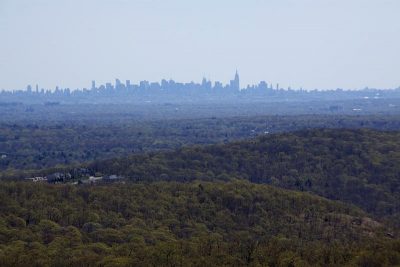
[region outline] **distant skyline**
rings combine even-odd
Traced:
[[[143,80],[156,81],[173,79],[182,82],[201,82],[203,77],[228,84],[235,70],[239,69],[241,76],[241,87],[264,80],[274,84],[279,83],[283,88],[326,89],[342,88],[346,89],[377,88],[396,88],[400,86],[400,1],[396,0],[229,0],[210,1],[153,0],[0,0],[0,90],[24,89],[29,84],[47,88],[89,88],[93,79],[102,84],[118,79],[136,82]]]

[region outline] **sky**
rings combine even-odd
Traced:
[[[23,89],[29,84],[51,89],[58,85],[63,88],[89,88],[93,79],[99,84],[119,79],[123,81],[128,79],[135,83],[141,80],[158,81],[162,79],[173,79],[180,82],[201,81],[203,77],[228,83],[238,68],[242,87],[264,80],[274,84],[279,83],[282,88],[329,89],[396,88],[400,86],[400,0],[163,0],[0,0],[0,90]]]

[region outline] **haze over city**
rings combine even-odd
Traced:
[[[398,17],[400,2],[395,0],[313,1],[309,0],[237,1],[218,1],[142,0],[132,1],[56,0],[1,0],[0,5],[0,90],[24,89],[29,84],[38,84],[43,88],[67,87],[71,89],[89,87],[92,79],[104,84],[117,78],[124,80],[129,79],[135,82],[142,80],[157,81],[170,78],[181,82],[200,81],[203,77],[228,83],[235,69],[240,69],[242,85],[255,84],[262,80],[280,84],[283,88],[328,89],[342,88],[349,89],[360,89],[365,87],[384,88],[397,88],[400,84],[398,73],[400,58],[400,25]]]

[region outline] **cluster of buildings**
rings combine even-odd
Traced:
[[[125,95],[123,94],[133,95],[176,94],[182,95],[187,94],[197,94],[201,95],[205,93],[220,94],[234,94],[243,91],[249,91],[253,92],[260,91],[268,91],[272,92],[274,88],[263,81],[257,85],[247,86],[247,88],[241,88],[239,75],[237,70],[234,77],[227,85],[217,81],[213,83],[205,78],[199,83],[192,82],[186,83],[177,82],[171,79],[167,80],[164,79],[159,82],[140,81],[139,84],[134,84],[129,80],[122,82],[118,79],[116,79],[114,85],[110,82],[103,85],[97,86],[96,81],[92,81],[91,88],[87,88],[72,90],[69,88],[63,88],[57,87],[53,90],[41,88],[37,84],[34,89],[31,85],[27,86],[26,90],[7,91],[1,90],[0,95],[7,96],[13,95],[37,97],[41,97],[51,101],[57,98],[64,97],[69,97],[89,95],[97,97],[100,97],[104,95]]]
[[[284,89],[277,84],[274,86],[264,81],[245,87],[241,87],[239,73],[236,71],[234,78],[228,84],[224,84],[218,81],[212,82],[204,77],[201,83],[192,82],[188,83],[183,83],[164,79],[159,82],[140,81],[138,84],[133,84],[129,79],[124,82],[116,79],[114,84],[110,82],[103,85],[97,86],[96,81],[92,81],[91,87],[87,88],[72,90],[69,88],[61,88],[57,86],[54,90],[40,88],[37,84],[34,89],[30,84],[25,90],[6,91],[4,89],[0,91],[0,98],[5,102],[12,102],[47,103],[46,105],[56,104],[62,102],[90,102],[101,103],[128,102],[141,101],[144,99],[157,101],[186,100],[213,100],[217,99],[222,100],[231,99],[262,99],[277,98],[281,99],[292,98],[298,99],[311,98],[316,98],[320,99],[329,98],[335,99],[350,98],[360,98],[367,94],[369,98],[378,92],[383,92],[389,97],[400,97],[400,87],[396,89],[372,89],[366,88],[362,90],[348,90],[338,89],[322,91],[316,89],[309,91],[301,89],[294,90],[290,88]]]
[[[37,183],[37,182],[53,184],[86,184],[107,183],[122,182],[124,179],[124,177],[117,175],[104,175],[98,176],[92,175],[88,169],[82,168],[78,168],[80,169],[75,169],[69,172],[57,172],[44,176],[40,176],[24,179],[27,181]]]

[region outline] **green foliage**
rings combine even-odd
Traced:
[[[265,136],[250,140],[220,145],[187,147],[172,152],[137,155],[124,158],[96,162],[89,165],[90,169],[104,173],[115,173],[120,174],[136,182],[143,181],[147,182],[160,180],[185,182],[199,179],[204,180],[221,180],[225,181],[235,178],[248,180],[255,183],[265,183],[284,188],[315,193],[333,200],[339,200],[356,205],[379,218],[385,218],[398,225],[400,213],[400,132],[383,132],[368,130],[326,130],[313,130]]]
[[[16,119],[17,114],[12,116],[8,119],[0,118],[0,172],[10,174],[19,170],[38,169],[80,163],[88,161],[112,158],[151,151],[179,148],[186,145],[195,144],[201,145],[233,141],[265,134],[313,128],[373,128],[383,130],[400,130],[400,121],[398,116],[385,116],[379,115],[371,116],[319,115],[285,116],[264,116],[175,120],[147,121],[144,118],[140,120],[133,115],[127,116],[123,114],[102,116],[102,110],[97,110],[95,115],[90,116],[79,114],[86,119],[78,118],[70,119],[70,110],[65,110],[69,114],[59,120],[52,121],[36,118],[23,122]],[[86,112],[91,112],[98,106],[94,106]],[[23,113],[23,118],[28,114]],[[151,113],[156,111],[152,108]]]
[[[161,182],[144,185],[140,184],[71,187],[67,185],[54,185],[2,182],[0,189],[0,266],[219,266],[363,266],[367,263],[379,262],[388,265],[400,264],[400,244],[398,240],[386,237],[387,227],[370,219],[367,214],[354,207],[301,192],[296,192],[240,181],[224,183],[196,181],[192,183]],[[61,216],[53,216],[54,209],[58,211]]]

